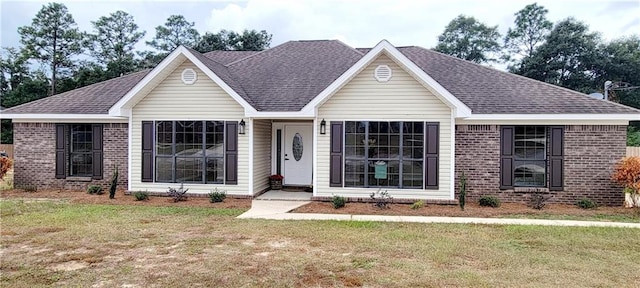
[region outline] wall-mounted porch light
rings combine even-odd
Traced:
[[[246,124],[244,120],[242,119],[239,123],[239,125],[238,130],[239,134],[245,134],[245,128]]]
[[[320,123],[320,134],[324,135],[325,133],[326,135],[326,121],[323,119]]]

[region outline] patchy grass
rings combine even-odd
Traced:
[[[235,219],[244,210],[234,209],[78,204],[56,202],[1,200],[0,205],[2,230],[0,246],[0,282],[3,287],[65,286],[97,287],[198,286],[225,287],[358,287],[439,287],[443,286],[516,287],[631,287],[640,282],[636,267],[640,260],[640,229],[525,226],[506,226],[328,221],[276,221]]]

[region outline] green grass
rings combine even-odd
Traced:
[[[2,200],[0,204],[1,237],[0,287],[31,287],[58,286],[69,287],[172,286],[241,287],[334,287],[355,286],[378,287],[461,287],[631,287],[640,282],[637,266],[640,261],[640,229],[568,227],[467,225],[336,221],[278,221],[235,219],[243,210],[230,209],[102,205],[77,205],[61,202],[34,202]]]
[[[550,214],[543,213],[539,214],[515,214],[503,215],[499,217],[504,218],[529,219],[565,220],[588,221],[615,222],[640,223],[640,213],[635,214],[637,215],[629,214],[624,215],[618,214],[606,214],[584,215],[566,215]]]

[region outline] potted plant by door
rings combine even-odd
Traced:
[[[278,174],[274,174],[274,175],[269,176],[271,190],[278,190],[282,189],[282,182],[284,177],[282,175]]]

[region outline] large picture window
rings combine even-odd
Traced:
[[[345,138],[344,147],[344,187],[389,187],[422,189],[424,185],[424,122],[412,122],[356,121],[346,121],[344,132]],[[376,177],[376,166],[383,166],[385,177]]]
[[[70,126],[69,157],[69,176],[92,176],[93,171],[92,168],[92,125],[88,124],[74,124]]]
[[[204,183],[224,183],[224,121],[157,121],[155,124],[156,128],[155,167],[155,182]]]

